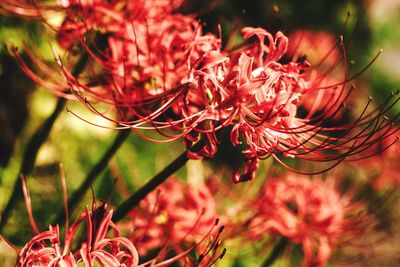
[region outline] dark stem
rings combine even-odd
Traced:
[[[161,171],[152,178],[143,186],[133,194],[124,202],[118,206],[114,213],[113,217],[113,221],[116,222],[120,221],[123,218],[143,199],[158,186],[168,179],[167,178],[184,166],[189,159],[186,151],[180,155]],[[193,151],[198,151],[203,145],[201,141],[193,146],[190,150]]]
[[[83,182],[80,186],[72,195],[69,199],[68,204],[68,210],[71,215],[77,204],[78,204],[95,180],[105,169],[109,165],[107,164],[130,134],[131,130],[129,129],[119,131],[112,144],[103,155],[101,159],[97,163],[91,170],[88,174]],[[62,226],[65,222],[65,210],[61,209],[58,213],[55,220],[53,221],[52,225],[60,224],[58,225]]]
[[[51,114],[37,130],[32,137],[28,143],[25,151],[19,173],[17,178],[10,198],[1,216],[0,227],[0,233],[2,233],[3,229],[6,224],[17,201],[21,199],[22,195],[22,185],[20,175],[28,175],[32,172],[35,162],[37,154],[40,148],[47,139],[52,128],[58,116],[64,108],[66,103],[66,99],[62,98],[58,98],[57,103],[55,108]]]
[[[273,265],[273,264],[280,256],[284,251],[289,242],[290,241],[286,238],[282,238],[284,237],[280,238],[278,242],[276,243],[268,257],[266,259],[261,266],[264,267],[268,267]]]

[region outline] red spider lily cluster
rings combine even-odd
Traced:
[[[190,158],[214,158],[219,141],[218,132],[228,128],[231,143],[241,148],[246,161],[244,169],[233,172],[233,181],[238,182],[253,180],[260,159],[272,156],[281,164],[286,165],[280,156],[320,162],[332,162],[331,166],[323,167],[323,171],[336,165],[347,157],[355,158],[373,144],[392,135],[397,129],[383,117],[390,107],[389,103],[371,111],[369,101],[355,122],[330,126],[331,119],[340,116],[342,105],[352,91],[345,86],[352,79],[347,70],[345,44],[342,38],[337,43],[343,52],[333,45],[327,49],[320,62],[314,66],[300,56],[307,52],[307,40],[313,43],[309,32],[294,36],[292,43],[281,31],[273,35],[264,29],[247,27],[242,29],[243,43],[234,47],[223,47],[221,38],[209,33],[203,33],[202,26],[194,16],[178,13],[182,1],[62,1],[56,6],[1,1],[6,9],[19,14],[38,17],[45,20],[53,11],[65,14],[63,23],[55,27],[60,45],[70,51],[76,46],[83,47],[92,60],[85,70],[86,75],[75,75],[66,62],[58,61],[64,81],[50,82],[28,68],[16,53],[26,73],[46,87],[60,95],[71,97],[66,88],[98,115],[114,122],[121,128],[129,128],[149,140],[162,142],[183,138],[187,148],[200,141],[205,145],[197,152],[187,152]],[[95,109],[95,102],[108,103],[115,111],[113,116]],[[141,130],[155,130],[166,139],[155,140],[143,134]],[[48,69],[31,54],[32,59],[45,74],[49,74]],[[333,43],[327,37],[323,36],[327,44]]]
[[[281,30],[274,33],[258,27],[242,27],[236,45],[224,44],[220,27],[217,34],[206,32],[194,14],[186,14],[181,11],[183,0],[96,0],[20,1],[0,0],[0,13],[17,15],[39,20],[54,30],[57,43],[65,54],[55,56],[55,67],[39,59],[36,49],[25,44],[24,50],[32,63],[27,63],[16,48],[11,52],[26,74],[36,82],[60,97],[78,100],[96,115],[115,124],[114,129],[130,130],[149,141],[166,142],[181,139],[186,149],[186,159],[215,158],[222,142],[228,142],[240,150],[244,160],[243,166],[236,166],[231,175],[234,183],[254,180],[261,161],[270,157],[293,172],[316,175],[331,169],[344,160],[363,159],[387,150],[393,160],[385,164],[394,164],[396,156],[394,135],[398,130],[394,123],[400,114],[391,117],[387,115],[400,99],[395,92],[380,105],[374,106],[372,98],[367,98],[353,122],[342,122],[346,112],[345,103],[352,101],[350,94],[354,88],[348,84],[373,63],[376,57],[363,69],[352,75],[348,69],[345,38],[304,30],[286,36]],[[357,236],[363,229],[364,202],[351,203],[354,194],[341,194],[330,178],[325,181],[292,175],[269,176],[255,194],[243,197],[222,213],[216,192],[225,186],[213,180],[192,185],[166,173],[156,191],[148,190],[119,225],[113,222],[113,209],[108,210],[106,204],[86,210],[70,226],[67,217],[64,236],[60,236],[60,225],[50,226],[48,231],[40,232],[33,218],[28,190],[24,180],[23,190],[30,222],[35,234],[18,252],[17,266],[159,266],[166,266],[178,263],[184,266],[211,266],[225,255],[221,240],[243,238],[245,244],[269,238],[268,249],[276,236],[301,246],[304,255],[303,266],[325,266],[344,240]],[[287,163],[296,158],[301,162],[296,168]],[[226,225],[225,232],[216,227],[220,219]],[[319,162],[317,170],[302,162]],[[89,121],[69,109],[74,115],[91,124],[106,128]],[[66,211],[69,203],[64,199]]]
[[[255,195],[251,194],[241,202],[236,200],[233,206],[229,207],[223,216],[218,216],[215,205],[219,197],[215,191],[215,187],[225,187],[211,178],[209,185],[198,183],[194,186],[185,184],[176,178],[172,178],[144,199],[138,207],[132,210],[125,223],[117,225],[112,222],[113,211],[108,209],[105,203],[96,208],[94,203],[91,211],[87,208],[70,227],[67,220],[64,238],[60,235],[59,226],[50,226],[48,231],[39,232],[32,214],[31,199],[24,180],[24,187],[26,206],[31,224],[35,234],[20,250],[14,249],[18,254],[17,266],[78,266],[82,263],[86,266],[95,266],[99,264],[107,266],[168,266],[178,261],[187,266],[211,266],[225,255],[226,250],[221,248],[221,240],[227,241],[238,239],[245,243],[258,241],[268,236],[281,236],[296,244],[301,243],[305,257],[302,266],[324,266],[338,247],[340,248],[346,241],[360,234],[367,226],[364,221],[365,207],[361,202],[353,202],[351,194],[342,195],[336,190],[332,180],[325,181],[291,175],[267,179],[265,183]],[[216,217],[221,217],[226,227],[226,234],[216,228]],[[239,220],[233,214],[238,215],[243,208],[248,209]],[[120,232],[128,230],[127,237],[122,237]],[[173,257],[168,256],[171,251],[177,254]],[[197,252],[198,258],[189,255]],[[231,194],[222,198],[233,198]],[[139,262],[143,257],[147,262]]]

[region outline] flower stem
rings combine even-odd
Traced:
[[[52,128],[58,116],[64,108],[66,103],[66,99],[62,98],[58,98],[57,103],[55,108],[51,114],[37,130],[29,141],[25,151],[19,173],[17,178],[10,198],[1,216],[0,227],[0,233],[2,233],[3,229],[7,222],[16,203],[21,199],[22,195],[22,185],[20,175],[24,175],[28,176],[32,172],[35,162],[37,154],[40,148],[47,139]]]
[[[103,155],[101,159],[97,163],[91,170],[88,174],[83,182],[80,186],[72,195],[69,199],[68,204],[68,210],[70,215],[76,207],[79,202],[83,197],[95,180],[104,170],[108,165],[108,163],[129,135],[129,133],[132,131],[129,129],[119,131],[112,144]],[[64,224],[66,215],[64,209],[63,209],[58,212],[56,217],[52,224],[53,225],[59,224],[60,226]]]
[[[187,150],[181,154],[167,166],[152,178],[143,186],[130,196],[127,200],[117,207],[114,213],[113,217],[113,221],[116,222],[120,221],[123,218],[143,199],[158,186],[164,182],[169,177],[178,170],[184,166],[189,159],[187,155]],[[202,142],[198,142],[189,150],[193,151],[197,151],[203,146]]]
[[[290,241],[286,238],[284,238],[282,237],[275,245],[272,250],[268,257],[266,259],[261,266],[264,267],[269,267],[273,265],[273,264],[280,256],[284,251],[289,242]]]

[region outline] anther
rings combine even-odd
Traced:
[[[222,259],[225,255],[227,251],[227,250],[228,249],[224,248],[219,258],[220,259]]]

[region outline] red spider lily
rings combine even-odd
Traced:
[[[194,185],[186,184],[176,178],[172,178],[167,181],[158,188],[158,190],[147,195],[145,199],[141,201],[139,207],[133,210],[130,215],[133,226],[131,239],[136,241],[140,254],[144,255],[150,250],[163,247],[166,243],[176,251],[179,251],[186,247],[199,243],[210,230],[215,223],[217,217],[216,208],[213,197],[205,185],[199,184]]]
[[[275,37],[261,28],[244,28],[242,32],[246,39],[256,35],[259,42],[246,47],[240,51],[225,57],[223,52],[216,51],[203,59],[205,67],[194,71],[194,78],[192,82],[196,84],[188,94],[186,110],[193,111],[189,114],[191,126],[197,134],[189,134],[189,144],[203,136],[207,145],[197,156],[214,156],[216,145],[215,131],[231,124],[231,140],[234,145],[245,144],[243,152],[247,160],[243,174],[234,173],[234,182],[253,180],[259,159],[272,156],[286,166],[277,155],[281,154],[285,156],[320,162],[336,161],[332,167],[347,157],[360,155],[371,145],[393,134],[397,129],[390,120],[386,122],[382,115],[398,102],[398,97],[393,103],[389,100],[376,110],[368,111],[369,103],[355,122],[329,127],[325,123],[337,115],[343,102],[350,96],[344,91],[347,81],[354,77],[343,76],[343,81],[325,86],[330,79],[326,72],[318,76],[306,61],[281,63],[283,56],[287,53],[288,38],[279,31]],[[298,111],[304,101],[303,99],[319,91],[330,92],[325,94],[330,97],[317,98],[307,115],[299,116]],[[324,111],[318,114],[319,109]]]
[[[21,251],[19,255],[18,266],[31,266],[35,265],[50,266],[55,266],[58,264],[62,264],[66,266],[76,266],[76,262],[72,254],[64,255],[60,254],[59,247],[60,245],[58,229],[54,229],[50,227],[49,231],[43,232],[28,242],[25,246]],[[51,242],[53,248],[46,248],[46,246],[42,243],[47,240]]]
[[[59,229],[58,226],[54,227],[49,226],[49,231],[39,233],[28,242],[19,253],[18,258],[18,266],[57,266],[60,264],[64,266],[77,266],[81,261],[87,266],[95,266],[95,262],[109,266],[138,266],[138,254],[133,244],[127,239],[118,235],[108,239],[106,235],[110,227],[118,233],[116,226],[111,222],[112,210],[107,212],[104,205],[92,211],[87,210],[85,214],[71,226],[65,239],[65,245],[61,250]],[[84,219],[86,219],[87,227],[87,241],[82,244],[78,254],[69,252],[71,244],[75,237],[77,229]],[[51,243],[50,247],[47,242]]]
[[[187,92],[192,83],[192,69],[198,67],[206,67],[219,54],[214,51],[219,49],[221,45],[220,39],[210,34],[202,35],[201,26],[192,16],[177,14],[173,13],[155,17],[135,18],[130,21],[121,21],[121,30],[108,38],[108,42],[112,57],[105,60],[97,59],[104,67],[112,73],[111,82],[106,79],[104,83],[99,85],[105,93],[100,96],[102,102],[108,102],[116,107],[121,119],[113,119],[97,111],[94,106],[86,101],[85,94],[89,92],[95,94],[95,87],[86,86],[77,79],[60,63],[66,78],[69,82],[70,87],[77,97],[96,113],[119,124],[123,128],[129,128],[133,130],[144,129],[155,129],[165,136],[167,141],[174,140],[183,136],[188,136],[187,140],[190,140],[191,128],[187,128],[192,115],[176,118],[184,107],[181,96]],[[167,134],[163,129],[172,129],[183,132],[176,135]],[[134,121],[127,121],[131,117],[135,117]],[[109,96],[106,92],[112,92]],[[91,51],[90,54],[96,56]]]
[[[111,57],[106,56],[106,60],[98,59],[104,67],[112,73],[111,81],[107,81],[99,86],[113,93],[102,97],[102,102],[108,102],[117,108],[119,114],[122,118],[118,120],[103,116],[115,122],[125,128],[138,129],[156,129],[160,131],[170,128],[182,130],[181,124],[188,118],[179,118],[179,120],[172,120],[165,113],[171,108],[176,111],[183,108],[178,97],[190,87],[190,74],[191,62],[198,62],[199,58],[205,57],[209,52],[220,47],[221,41],[212,35],[202,35],[201,26],[192,16],[173,13],[161,16],[141,18],[134,18],[130,21],[121,21],[120,31],[112,35],[108,40]],[[70,74],[66,68],[62,68],[71,88],[78,98],[96,112],[95,108],[84,99],[85,93],[91,92],[92,88],[82,84]],[[173,140],[187,134],[187,130],[178,136],[172,136],[162,133],[169,140]],[[137,118],[133,121],[126,121],[132,116]]]
[[[354,225],[359,218],[354,217],[356,211],[360,211],[360,206],[355,204],[350,203],[350,195],[341,196],[334,188],[331,183],[294,176],[289,176],[284,179],[268,179],[254,209],[258,215],[250,222],[251,236],[256,237],[260,237],[268,233],[278,233],[286,238],[290,239],[293,243],[299,243],[303,246],[304,257],[303,266],[322,266],[327,263],[339,242],[354,236],[358,233]]]
[[[65,250],[65,246],[63,250],[61,248],[59,230],[58,225],[54,228],[50,226],[48,231],[42,232],[38,234],[27,243],[22,249],[19,253],[17,266],[56,266],[60,265],[65,266],[77,266],[77,263],[73,255]],[[46,243],[48,242],[51,244],[50,246]]]
[[[166,14],[161,18],[148,18],[144,21],[140,20],[133,20],[129,23],[124,23],[123,30],[108,39],[111,53],[111,58],[106,62],[114,62],[116,67],[112,69],[116,106],[129,109],[132,108],[131,103],[136,100],[129,97],[132,95],[139,95],[137,91],[141,92],[140,98],[144,98],[148,95],[156,95],[181,86],[186,78],[187,69],[186,62],[185,46],[189,43],[199,34],[198,30],[199,26],[193,17],[179,14]]]
[[[61,47],[67,49],[71,49],[74,43],[81,42],[85,39],[85,34],[95,29],[107,32],[117,31],[118,25],[111,23],[116,19],[122,19],[122,14],[115,11],[116,1],[110,3],[98,0],[80,1],[75,0],[71,1],[65,0],[67,1],[60,1],[59,4],[63,9],[65,16],[64,20],[60,27],[56,30],[57,36],[57,40]]]
[[[57,59],[63,77],[56,76],[51,68],[38,59],[31,50],[26,51],[41,75],[32,70],[22,59],[18,52],[14,51],[15,56],[25,72],[35,81],[61,97],[72,98],[65,88],[70,89],[77,98],[99,115],[116,122],[123,128],[129,127],[133,129],[156,129],[161,132],[165,128],[178,128],[186,118],[170,123],[164,114],[171,108],[179,108],[175,101],[181,93],[187,90],[188,70],[191,62],[210,50],[220,46],[220,41],[212,35],[201,35],[201,25],[191,16],[171,12],[180,5],[182,1],[126,1],[98,2],[61,1],[59,7],[65,14],[64,23],[56,29],[59,43],[66,49],[71,49],[73,41],[83,46],[90,58],[85,67],[84,75],[77,77],[71,69],[68,61]],[[93,102],[107,103],[117,112],[119,119],[115,120],[98,111],[92,106]],[[89,47],[84,40],[89,39],[92,32],[102,37],[102,48],[95,42]],[[186,131],[178,136],[165,135],[168,141],[186,135]],[[135,118],[135,120],[127,122],[128,118]],[[40,4],[34,6],[40,11]],[[18,13],[16,9],[8,8]]]
[[[57,3],[21,1],[17,2],[1,1],[3,9],[22,15],[31,13],[46,23],[50,24],[46,18],[47,13],[58,11],[64,16],[64,21],[61,26],[51,25],[57,33],[59,45],[71,51],[73,42],[82,45],[90,56],[95,66],[85,67],[90,78],[75,77],[69,70],[69,64],[58,60],[64,79],[54,76],[54,71],[40,60],[26,47],[27,53],[37,69],[36,71],[27,66],[18,53],[14,51],[16,57],[25,72],[35,81],[60,96],[71,98],[66,89],[70,89],[85,103],[88,96],[91,100],[110,104],[117,107],[124,120],[133,116],[139,118],[136,124],[141,125],[145,122],[151,123],[171,105],[172,100],[164,103],[163,99],[176,97],[182,90],[182,85],[187,82],[189,62],[195,60],[207,51],[215,47],[211,42],[219,43],[213,35],[202,36],[200,24],[191,16],[172,12],[181,5],[182,1],[178,0],[146,1],[139,0],[133,1],[71,1],[65,0]],[[90,48],[87,44],[92,39],[89,34],[95,34],[105,36],[101,48],[95,43]],[[145,107],[156,105],[163,107],[149,111]],[[121,124],[125,126],[123,120]]]
[[[90,79],[77,78],[67,70],[69,64],[58,62],[62,67],[62,73],[65,79],[51,79],[55,71],[38,59],[35,53],[26,47],[29,56],[35,65],[33,69],[27,66],[18,53],[14,53],[25,72],[38,83],[61,96],[70,97],[66,91],[68,87],[78,93],[84,93],[84,97],[89,97],[93,100],[114,104],[114,100],[118,106],[131,108],[135,105],[135,101],[141,101],[138,106],[149,100],[137,99],[146,97],[158,93],[163,90],[180,85],[185,73],[182,69],[186,64],[186,59],[183,55],[184,46],[198,34],[199,25],[192,16],[170,13],[180,5],[182,1],[138,1],[61,1],[52,5],[48,3],[24,1],[13,3],[6,1],[1,1],[3,9],[22,15],[24,10],[36,10],[38,18],[53,28],[57,34],[59,44],[73,54],[76,53],[73,44],[81,45],[91,57],[93,66],[86,66],[86,72],[90,72]],[[58,11],[65,17],[62,25],[51,25],[46,18],[46,13]],[[100,45],[91,41],[94,34],[101,36],[94,40],[104,44]]]
[[[85,264],[85,266],[94,266],[94,262],[110,266],[138,266],[139,260],[138,254],[135,247],[128,239],[119,236],[118,229],[111,221],[112,215],[112,210],[107,212],[105,204],[104,205],[92,211],[87,210],[85,215],[87,226],[86,242],[82,243],[80,250],[81,259]],[[106,235],[110,227],[112,228],[117,235],[111,238],[107,238]]]
[[[58,225],[55,227],[49,226],[49,230],[40,233],[35,223],[31,209],[31,202],[25,179],[23,179],[23,186],[26,204],[28,213],[32,227],[36,235],[22,248],[18,255],[18,259],[17,266],[56,266],[60,265],[67,266],[77,266],[81,261],[87,266],[95,266],[95,262],[109,266],[138,266],[139,262],[138,254],[132,242],[125,238],[120,236],[118,228],[111,222],[112,214],[112,210],[107,211],[106,204],[104,204],[98,208],[93,207],[93,211],[86,210],[74,224],[69,227],[67,222],[64,244],[64,248],[61,248],[59,228]],[[86,242],[82,243],[79,251],[72,253],[70,251],[78,229],[86,219]],[[114,231],[114,237],[107,237],[106,235],[110,228]]]

